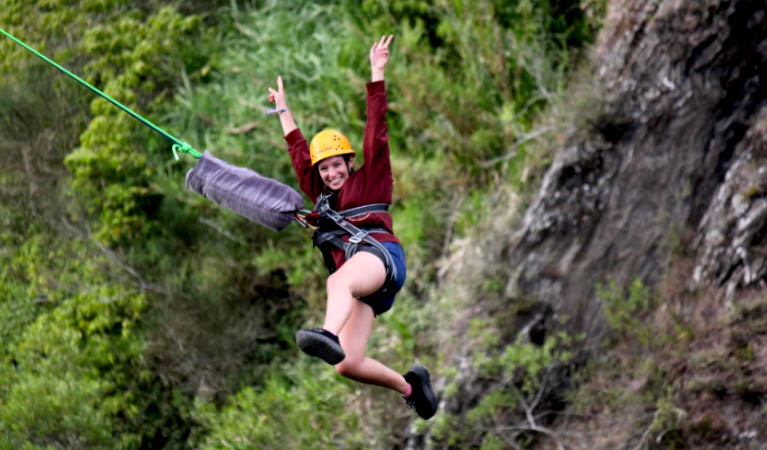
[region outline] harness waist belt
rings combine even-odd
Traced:
[[[363,215],[367,213],[380,212],[388,212],[388,204],[382,203],[377,203],[373,204],[365,205],[362,206],[348,209],[337,212],[340,215],[345,218],[351,218]]]
[[[348,235],[349,233],[341,228],[337,230],[332,230],[315,232],[314,244],[318,246],[335,238],[339,238],[344,235]],[[391,234],[388,230],[381,228],[366,228],[363,230],[370,234]]]

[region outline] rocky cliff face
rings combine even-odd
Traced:
[[[624,287],[637,278],[650,288],[660,290],[670,318],[657,319],[661,328],[678,320],[689,328],[681,334],[670,333],[667,341],[683,343],[651,351],[629,342],[615,353],[649,361],[656,372],[648,376],[627,362],[613,381],[608,374],[584,387],[600,397],[605,388],[638,394],[612,410],[601,402],[584,422],[552,419],[550,413],[564,407],[558,396],[571,386],[569,372],[554,372],[534,399],[550,405],[520,411],[503,419],[527,427],[551,424],[575,439],[574,448],[655,448],[665,448],[668,428],[655,427],[668,412],[681,448],[752,448],[763,425],[763,401],[767,394],[767,332],[767,302],[762,291],[767,275],[767,4],[762,0],[610,0],[608,16],[592,54],[593,78],[573,89],[586,90],[588,110],[574,112],[574,123],[562,125],[573,130],[545,173],[539,191],[520,221],[509,220],[481,245],[458,247],[445,279],[465,279],[474,266],[497,273],[477,273],[474,278],[506,276],[501,304],[518,313],[515,319],[505,321],[508,342],[522,338],[537,342],[530,330],[543,328],[537,335],[544,336],[552,313],[589,338],[588,344],[602,345],[606,322],[595,285],[612,282]],[[459,394],[446,398],[442,408],[450,414],[463,414],[493,389],[508,389],[513,382],[490,384],[471,368],[472,350],[467,347],[455,351]],[[474,308],[467,315],[485,314],[499,321],[496,313],[483,310],[476,292],[466,294]],[[762,299],[733,313],[721,313],[743,298]],[[656,392],[646,387],[653,376],[665,380]],[[500,246],[498,236],[507,236],[510,222],[517,231]],[[452,334],[466,333],[459,322]],[[661,398],[667,409],[655,406]],[[538,436],[550,432],[537,428]]]
[[[594,111],[568,140],[545,176],[538,195],[505,252],[509,266],[517,268],[505,291],[509,298],[534,298],[568,314],[579,328],[590,327],[600,308],[593,289],[596,283],[611,280],[624,284],[636,277],[653,287],[668,270],[673,248],[681,246],[694,255],[694,267],[688,274],[690,287],[713,286],[732,299],[739,289],[757,287],[767,275],[767,165],[767,3],[760,0],[615,0],[610,3],[608,17],[593,55],[595,79]]]

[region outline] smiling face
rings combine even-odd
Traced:
[[[351,157],[348,166],[344,157],[339,155],[327,158],[317,163],[317,169],[324,184],[332,190],[339,190],[349,177],[350,173],[349,172],[353,164],[353,160]]]

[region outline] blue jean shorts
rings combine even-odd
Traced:
[[[381,242],[384,248],[389,251],[395,267],[396,275],[393,283],[381,287],[378,291],[371,295],[366,297],[360,298],[361,301],[371,306],[375,315],[377,316],[389,310],[393,305],[397,293],[404,285],[406,278],[406,261],[403,247],[395,242]],[[374,254],[383,260],[383,256],[378,254],[372,246],[365,245],[360,247],[359,251],[365,251]]]

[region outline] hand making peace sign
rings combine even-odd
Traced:
[[[389,58],[389,52],[388,48],[393,38],[393,35],[389,35],[387,39],[386,36],[382,36],[379,42],[374,43],[372,47],[371,46],[370,57],[371,65],[373,69],[383,70]]]
[[[373,76],[373,80],[383,79],[383,70],[389,59],[389,46],[394,36],[389,34],[388,39],[386,36],[382,36],[380,40],[371,46],[370,55],[371,69]]]

